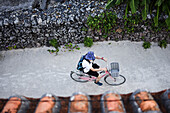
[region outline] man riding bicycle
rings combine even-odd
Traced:
[[[107,71],[107,69],[105,68],[100,68],[100,66],[95,63],[94,62],[95,59],[100,59],[105,61],[106,63],[107,61],[108,60],[104,58],[99,56],[96,56],[93,51],[89,51],[85,56],[84,60],[82,62],[83,72],[90,75],[97,77],[94,83],[100,86],[103,84],[99,82],[101,78],[101,75],[97,72],[100,71]]]

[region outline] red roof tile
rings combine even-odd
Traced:
[[[49,113],[70,113],[74,112],[89,113],[108,113],[112,111],[114,113],[118,113],[116,112],[123,113],[144,113],[144,112],[153,110],[153,112],[154,113],[170,113],[170,89],[166,90],[164,90],[159,92],[151,93],[145,90],[137,90],[132,93],[126,94],[119,94],[112,91],[104,92],[103,94],[99,95],[88,95],[84,93],[80,92],[75,93],[70,97],[56,97],[55,95],[51,94],[46,94],[44,95],[40,98],[30,98],[22,96],[13,96],[8,99],[0,99],[0,112],[4,113],[6,113],[1,111],[6,110],[10,111],[13,107],[9,105],[11,98],[12,98],[16,97],[16,101],[14,101],[12,101],[13,105],[15,102],[17,103],[21,101],[22,99],[20,107],[19,105],[17,109],[18,111],[19,109],[21,113],[32,113],[36,111],[49,111]],[[19,98],[20,100],[17,99]]]

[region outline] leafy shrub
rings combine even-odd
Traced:
[[[54,47],[55,49],[56,50],[52,50],[48,49],[47,51],[49,51],[51,53],[56,53],[56,55],[59,51],[60,44],[59,46],[57,39],[53,39],[49,41],[50,45]]]
[[[111,11],[110,12],[106,11],[106,12],[100,14],[100,15],[93,17],[91,15],[88,17],[87,24],[92,30],[100,30],[104,33],[106,33],[106,34],[110,32],[110,30],[114,27],[112,26],[116,25],[116,21],[117,17],[115,13]]]
[[[93,39],[89,37],[85,37],[84,40],[84,46],[89,47],[91,47],[93,44]]]
[[[123,20],[124,18],[124,30],[128,33],[132,33],[138,31],[142,31],[142,28],[139,29],[137,26],[138,24],[142,22],[141,17],[139,14],[134,15],[132,16],[133,15],[129,16],[127,17],[129,18],[125,18],[124,16]]]
[[[164,47],[165,49],[167,47],[167,43],[166,40],[161,40],[158,45],[162,48]]]
[[[67,43],[63,46],[66,46],[62,48],[67,49],[70,51],[74,51],[74,49],[80,50],[81,49],[77,46],[79,45],[74,45],[71,43]]]
[[[143,36],[140,38],[143,40],[145,40],[145,37]]]
[[[147,49],[151,47],[151,43],[146,41],[143,43],[144,50],[145,49]]]
[[[5,47],[9,50],[16,49],[18,47],[14,44],[13,46],[7,46]]]
[[[82,31],[86,31],[87,33],[88,29],[85,27],[84,27],[80,30]]]
[[[107,35],[103,35],[104,39],[105,38],[109,37]]]

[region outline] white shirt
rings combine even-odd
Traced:
[[[84,72],[87,73],[92,67],[92,63],[95,61],[90,62],[90,63],[86,60],[84,59],[82,63],[82,67],[84,68]],[[95,53],[94,56],[96,57]]]
[[[87,73],[92,67],[92,62],[89,63],[88,61],[84,59],[82,63],[82,67],[84,68],[84,72]]]

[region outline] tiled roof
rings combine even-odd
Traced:
[[[48,113],[60,113],[112,113],[170,113],[170,89],[165,90],[158,92],[150,93],[150,92],[146,90],[141,90],[140,89],[128,94],[119,94],[113,91],[109,91],[102,93],[104,94],[96,95],[88,95],[84,93],[80,92],[74,93],[72,96],[68,97],[58,97],[53,94],[45,94],[40,98],[30,98],[23,96],[19,96],[17,95],[9,97],[9,99],[0,99],[0,112],[4,113],[8,113],[12,110],[16,112],[17,111],[20,113],[41,113],[39,112]]]

